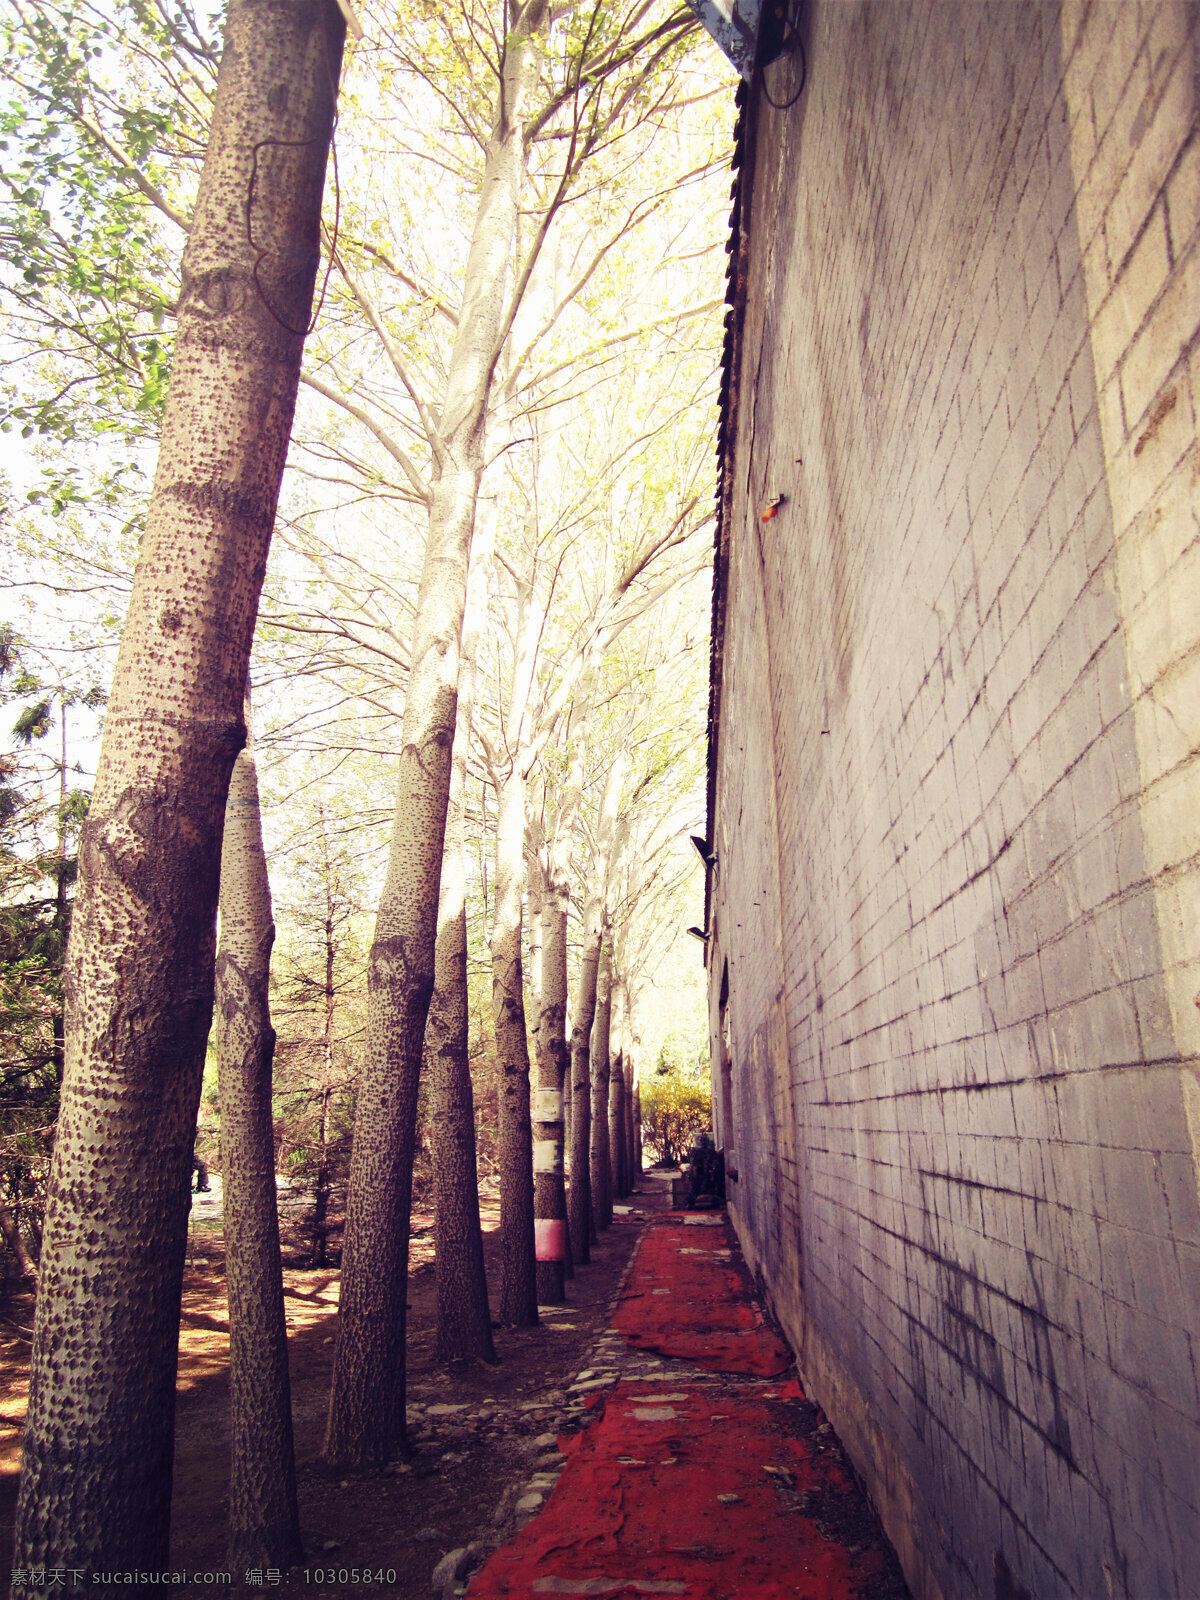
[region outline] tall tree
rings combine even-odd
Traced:
[[[228,1557],[231,1570],[287,1566],[301,1559],[275,1168],[272,1074],[275,1039],[269,1008],[270,958],[275,932],[265,853],[247,693],[246,702],[247,740],[234,765],[227,801],[220,874],[220,934],[215,977],[215,1030],[218,1060],[229,1326],[232,1441]]]
[[[84,689],[68,684],[57,674],[48,680],[44,671],[30,671],[29,648],[7,627],[0,651],[0,665],[16,667],[4,697],[21,706],[11,731],[14,745],[30,752],[33,764],[40,769],[41,805],[32,807],[36,818],[27,846],[32,846],[28,865],[38,877],[48,879],[54,886],[53,899],[38,908],[50,914],[37,942],[58,976],[64,962],[71,915],[71,891],[79,867],[74,846],[87,811],[88,793],[72,785],[68,730],[71,710],[79,705],[95,713],[105,704],[106,696],[97,684]],[[60,988],[51,1018],[53,1071],[60,1088],[64,1064],[64,1013]],[[53,821],[54,840],[48,847],[42,842],[40,824]]]
[[[463,632],[453,756],[435,952],[435,987],[426,1024],[424,1047],[431,1088],[437,1306],[437,1352],[440,1360],[495,1360],[480,1219],[473,1087],[470,1066],[466,884],[465,795],[480,633],[485,622],[495,517],[495,495],[482,497],[471,559]]]
[[[393,837],[370,968],[367,1062],[360,1087],[348,1208],[339,1330],[326,1449],[329,1460],[349,1465],[383,1460],[404,1446],[404,1286],[415,1118],[422,1038],[433,978],[437,899],[444,835],[466,575],[493,377],[548,235],[568,199],[575,199],[585,165],[643,116],[660,65],[673,59],[694,24],[688,12],[676,11],[656,20],[644,4],[620,13],[604,2],[553,5],[547,0],[506,5],[503,28],[480,28],[497,42],[486,68],[495,85],[485,130],[480,131],[480,87],[460,84],[453,112],[484,153],[479,195],[458,310],[443,305],[454,330],[441,403],[428,404],[353,263],[345,261],[345,285],[370,322],[388,362],[413,405],[431,462],[428,486],[407,450],[400,471],[429,501],[425,554],[412,640]],[[523,214],[525,178],[535,146],[541,158]],[[320,393],[345,409],[345,397],[314,379]],[[360,254],[380,260],[380,246],[364,238]]]
[[[271,810],[289,823],[283,837],[274,843],[273,856],[279,863],[276,913],[284,933],[272,952],[274,1022],[276,1027],[275,1084],[279,1159],[288,1172],[292,1194],[303,1188],[312,1199],[308,1220],[312,1264],[320,1269],[331,1265],[331,1239],[337,1228],[335,1196],[348,1167],[354,1098],[365,997],[365,952],[362,939],[361,846],[357,839],[366,778],[347,764],[339,775],[344,786],[336,795],[327,792],[320,763],[306,762],[300,792],[273,793]],[[297,763],[288,760],[269,774],[273,782],[295,776]]]
[[[522,963],[522,890],[526,882],[526,794],[528,777],[564,713],[576,683],[638,616],[672,585],[669,577],[647,595],[634,589],[659,558],[688,543],[693,505],[688,500],[665,531],[658,527],[634,547],[569,630],[566,648],[546,652],[554,666],[539,677],[555,593],[561,578],[566,551],[545,555],[536,514],[540,499],[536,477],[527,490],[523,518],[523,546],[509,613],[510,681],[507,705],[497,707],[499,726],[494,739],[479,731],[497,794],[496,913],[493,927],[494,1005],[500,1074],[501,1202],[504,1267],[500,1317],[517,1325],[536,1319],[539,1281],[550,1303],[562,1300],[567,1248],[567,1224],[563,1180],[564,1153],[559,1054],[565,1059],[566,1041],[548,1037],[545,1016],[538,1017],[542,1051],[534,1139],[530,1107],[530,1076]],[[565,961],[565,950],[553,947],[560,931],[552,926],[551,963]],[[539,1220],[543,1261],[540,1274],[534,1262]],[[606,547],[604,566],[611,569],[613,552]]]
[[[523,890],[526,883],[526,784],[534,765],[559,722],[576,681],[619,624],[600,625],[621,593],[606,596],[581,644],[552,680],[552,691],[538,693],[538,665],[560,563],[547,562],[554,576],[539,596],[539,539],[536,524],[536,492],[529,492],[524,520],[524,548],[509,617],[511,655],[510,688],[495,741],[479,730],[497,795],[496,862],[496,908],[492,937],[500,1106],[502,1257],[501,1320],[519,1326],[535,1321],[542,1288],[548,1304],[563,1300],[566,1253],[561,1093],[556,1057],[557,1040],[546,1038],[545,1013],[539,1015],[539,1072],[547,1067],[537,1091],[536,1119],[531,1117],[529,1060],[522,956]],[[559,953],[552,946],[549,959],[556,966]]]
[[[583,938],[571,1041],[571,1082],[572,1104],[570,1161],[569,1220],[574,1250],[583,1263],[589,1260],[591,1242],[596,1238],[592,1195],[591,1156],[593,1134],[592,1037],[596,1008],[609,868],[627,760],[625,752],[618,749],[607,772],[591,854],[586,889]]]
[[[541,39],[550,15],[546,0],[511,8],[500,71],[500,84],[437,436],[436,464],[404,715],[393,836],[369,964],[367,1056],[359,1088],[348,1200],[338,1332],[326,1448],[329,1460],[346,1465],[385,1461],[405,1446],[405,1336],[410,1203],[418,1085],[426,1018],[433,984],[438,902],[456,716],[460,641],[477,494],[484,461],[484,431],[492,378],[504,339],[505,289],[516,230]]]
[[[508,1327],[536,1324],[538,1303],[535,1263],[534,1190],[534,1148],[530,1106],[530,1072],[522,955],[526,820],[526,782],[532,762],[526,743],[527,720],[536,672],[539,618],[534,598],[534,540],[527,538],[529,569],[518,578],[513,633],[512,685],[498,749],[489,748],[489,763],[497,792],[495,906],[491,943],[493,966],[493,1009],[497,1043],[502,1266],[500,1321]]]
[[[625,1069],[627,985],[614,950],[613,974],[611,988],[610,1044],[609,1142],[611,1192],[614,1200],[624,1198],[629,1192],[627,1140],[627,1089]]]
[[[597,978],[595,1008],[591,1038],[590,1060],[592,1080],[592,1118],[590,1160],[590,1185],[593,1223],[598,1232],[611,1226],[613,1193],[610,1154],[610,1115],[609,1104],[611,1071],[610,1030],[612,987],[612,962],[611,927],[606,914],[602,925],[600,958]]]
[[[538,1306],[535,1261],[533,1142],[530,1108],[530,1077],[522,957],[522,897],[524,881],[525,773],[518,757],[510,758],[497,786],[495,913],[492,936],[493,1002],[498,1060],[499,1127],[502,1269],[500,1319],[505,1326],[527,1326],[536,1323]]]
[[[576,697],[569,728],[566,773],[544,845],[542,912],[542,977],[538,1040],[539,1137],[551,1140],[561,1152],[566,1143],[565,1099],[569,1094],[570,1051],[567,1039],[569,872],[571,842],[583,786],[589,699],[585,686]],[[550,1170],[535,1171],[535,1226],[540,1220],[548,1233],[556,1222],[569,1235],[562,1157],[547,1164]],[[538,1252],[538,1301],[551,1305],[564,1296],[564,1267],[546,1250]],[[577,1249],[569,1236],[564,1241],[564,1255],[572,1263]]]
[[[0,1230],[16,1261],[19,1276],[30,1281],[37,1275],[21,1229],[31,1242],[38,1240],[45,1199],[44,1175],[61,1085],[63,1032],[62,969],[71,912],[70,895],[76,872],[78,831],[86,814],[87,794],[68,782],[67,707],[78,697],[59,682],[48,686],[42,673],[31,670],[26,644],[9,626],[0,626],[0,702],[17,713],[11,726],[14,751],[0,756],[0,1183]],[[60,712],[55,738],[55,704]]]
[[[646,615],[696,563],[695,536],[706,519],[696,516],[694,479],[686,470],[662,486],[650,517],[620,493],[625,451],[593,435],[593,456],[582,482],[560,468],[565,446],[558,427],[535,416],[520,465],[509,470],[517,490],[517,550],[498,554],[498,590],[511,578],[512,592],[496,596],[497,699],[490,728],[478,730],[497,795],[496,916],[493,932],[496,1022],[501,1079],[502,1141],[511,1151],[501,1164],[501,1196],[504,1272],[501,1318],[531,1319],[538,1303],[562,1301],[568,1253],[562,1101],[566,1056],[566,863],[582,778],[579,750],[548,841],[544,791],[548,769],[543,765],[540,804],[518,832],[517,807],[525,814],[528,779],[561,722],[577,685],[639,617]],[[551,905],[534,1006],[542,991],[555,998],[538,1016],[539,1080],[531,1128],[525,997],[521,961],[522,894],[531,867],[537,875],[537,893]],[[581,738],[588,719],[581,699],[575,724]],[[535,1162],[531,1189],[527,1167],[530,1148]]]
[[[335,1020],[338,1000],[337,965],[339,950],[339,924],[347,921],[348,908],[339,892],[335,864],[331,858],[328,828],[323,808],[319,812],[321,883],[324,901],[322,907],[321,1028],[319,1046],[319,1071],[315,1086],[317,1110],[313,1178],[313,1266],[324,1267],[329,1264],[329,1234],[333,1179],[333,1163],[331,1157],[333,1111],[338,1079],[335,1057]]]
[[[209,145],[183,263],[174,370],[146,527],[123,635],[81,858],[80,880],[67,961],[66,1067],[47,1218],[17,1521],[17,1564],[117,1571],[165,1567],[171,1486],[176,1345],[195,1121],[211,1010],[220,848],[230,773],[245,736],[242,703],[253,627],[286,454],[319,257],[321,203],[346,24],[334,0],[299,0],[285,8],[231,0]]]
[[[639,1179],[643,1176],[644,1168],[643,1162],[642,1103],[640,1083],[635,1082],[632,1092],[632,1124],[633,1128],[632,1139],[632,1181],[635,1188]]]

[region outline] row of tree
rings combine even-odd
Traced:
[[[18,1563],[149,1568],[166,1564],[176,1334],[194,1128],[211,1014],[219,1054],[234,1422],[230,1557],[240,1565],[283,1565],[298,1554],[275,1183],[270,975],[274,925],[247,700],[249,659],[265,579],[255,692],[268,708],[262,751],[277,788],[361,784],[360,826],[379,820],[378,753],[399,744],[391,834],[366,976],[327,1455],[342,1466],[381,1463],[404,1451],[406,1266],[422,1065],[431,1101],[442,1353],[488,1353],[491,1340],[475,1186],[469,922],[482,899],[488,926],[502,1219],[501,1322],[534,1322],[630,1181],[636,1154],[631,1020],[665,940],[660,912],[685,881],[674,843],[694,820],[702,738],[678,713],[700,690],[711,475],[708,436],[715,330],[695,283],[717,277],[712,92],[693,68],[691,15],[654,4],[563,3],[367,11],[338,109],[346,17],[333,0],[273,8],[231,0],[220,54],[205,16],[153,0],[130,0],[115,17],[80,0],[21,0],[9,28],[10,131],[23,150],[2,223],[26,268],[4,287],[33,368],[8,413],[54,446],[29,504],[60,527],[38,556],[55,561],[60,593],[100,592],[99,632],[124,615],[87,821],[65,977],[65,1065],[45,1230],[18,1531]],[[328,818],[319,804],[310,842],[324,841],[327,970],[305,980],[326,1025],[315,1047],[322,1151],[335,1082],[336,944]],[[323,206],[327,156],[335,127],[356,177]],[[145,518],[130,508],[142,455],[158,429],[158,464]],[[279,489],[301,388],[296,483],[281,511]],[[176,296],[169,289],[171,229],[185,237]],[[122,541],[140,545],[127,600],[121,559]],[[316,1208],[329,1208],[329,1167],[317,1161]],[[399,171],[432,118],[440,136]]]

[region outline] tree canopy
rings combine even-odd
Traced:
[[[290,317],[291,264],[269,244],[290,202],[298,140],[256,134],[225,224],[254,318],[297,353],[298,396],[249,660],[263,828],[277,934],[270,973],[276,1153],[309,1207],[285,1245],[323,1264],[348,1249],[340,1364],[353,1348],[356,1243],[407,1229],[407,1182],[429,1183],[429,1087],[417,1082],[433,951],[418,956],[410,857],[432,940],[455,739],[462,893],[466,1111],[483,1158],[531,1160],[530,1104],[555,1105],[560,1177],[590,987],[613,985],[613,1101],[652,1079],[665,1034],[691,1037],[702,1024],[699,984],[678,979],[703,886],[686,835],[702,827],[707,624],[732,75],[686,9],[660,0],[365,4],[345,54],[319,231],[311,311]],[[64,1050],[61,978],[79,845],[107,702],[157,550],[151,487],[156,454],[190,382],[188,316],[227,303],[206,257],[203,170],[213,160],[223,17],[195,0],[14,0],[0,24],[1,427],[9,438],[1,516],[0,689],[14,731],[0,762],[0,1031],[4,1060],[0,1182],[35,1248]],[[391,1186],[362,1178],[378,1111],[404,1075],[408,1177]],[[403,1442],[402,1361],[397,1399],[371,1406],[400,1420],[363,1454],[361,1418],[330,1429],[335,1459],[383,1459]],[[469,562],[480,611],[469,641],[470,715],[455,719]],[[224,637],[197,639],[199,682],[232,672]],[[355,1223],[364,1182],[399,1214]],[[506,1081],[523,1107],[515,1144],[505,1146]],[[412,752],[421,782],[440,763],[430,794],[404,801]],[[528,1091],[549,1027],[558,1066]],[[537,1223],[567,1226],[561,1187]],[[571,1181],[586,1195],[588,1161],[574,1154]],[[663,1088],[642,1109],[657,1128]],[[533,1261],[534,1231],[513,1248]]]

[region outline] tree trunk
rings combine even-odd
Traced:
[[[80,877],[66,966],[66,1066],[48,1205],[14,1560],[17,1566],[129,1571],[167,1567],[177,1338],[194,1134],[212,1000],[219,861],[229,774],[244,740],[243,696],[250,646],[290,431],[319,255],[321,199],[345,29],[336,0],[297,0],[286,7],[231,0],[209,145],[183,262],[173,374],[155,478],[80,856]],[[91,1594],[123,1593],[122,1586],[95,1585]]]
[[[456,715],[459,654],[475,504],[483,462],[485,417],[503,316],[503,293],[516,227],[525,160],[524,117],[537,66],[533,40],[547,19],[545,0],[527,0],[506,39],[500,108],[488,149],[442,413],[441,457],[435,478],[416,615],[391,850],[368,966],[367,1048],[358,1093],[344,1244],[338,1335],[326,1445],[327,1459],[344,1467],[384,1462],[405,1446],[405,1336],[409,1223],[417,1098],[426,1017],[433,986],[440,879]]]
[[[542,1009],[543,959],[543,926],[542,922],[543,892],[542,877],[534,858],[534,871],[525,870],[525,914],[523,918],[528,946],[528,957],[525,968],[525,980],[528,997],[527,1015],[533,1019],[534,1053],[539,1056]],[[528,800],[528,785],[525,793]]]
[[[633,1173],[635,1184],[643,1174],[644,1168],[642,1128],[642,1117],[640,1088],[635,1085],[632,1092],[634,1139]]]
[[[329,1112],[332,1094],[329,1051],[323,1054],[323,1078],[319,1094],[318,1155],[314,1186],[314,1200],[312,1238],[312,1259],[314,1267],[325,1268],[329,1265],[328,1240],[331,1188],[331,1174],[329,1156]]]
[[[596,987],[602,934],[599,903],[586,907],[584,937],[571,1042],[571,1181],[568,1199],[570,1233],[575,1257],[582,1265],[590,1262],[590,1245],[596,1238],[592,1212],[590,1169],[591,1125],[592,1121],[591,1034],[596,1002]]]
[[[424,1048],[431,1084],[437,1314],[437,1352],[439,1361],[495,1360],[479,1210],[473,1088],[469,1064],[465,828],[465,792],[479,638],[485,619],[493,521],[482,505],[469,574],[445,848],[443,859],[435,963],[435,988],[426,1025]]]
[[[235,765],[227,802],[220,885],[221,936],[216,965],[216,1018],[229,1320],[232,1446],[229,1510],[228,1564],[235,1573],[254,1567],[285,1567],[302,1559],[296,1489],[287,1344],[275,1177],[272,1077],[275,1034],[270,1021],[268,993],[271,948],[276,934],[262,838],[256,770],[249,738]]]
[[[335,975],[337,944],[333,873],[324,805],[318,807],[321,834],[325,914],[323,927],[324,941],[323,1023],[321,1047],[321,1076],[319,1089],[318,1154],[314,1185],[313,1236],[312,1261],[316,1268],[328,1267],[329,1255],[328,1239],[332,1176],[329,1148],[329,1120],[334,1088],[334,1052],[333,1047],[337,994]]]
[[[602,945],[597,981],[595,1012],[591,1043],[591,1067],[593,1088],[590,1166],[592,1213],[597,1231],[608,1228],[612,1222],[612,1189],[609,1129],[611,966],[611,947],[606,927]]]
[[[524,1006],[521,936],[524,839],[524,780],[516,764],[501,783],[498,799],[494,921],[492,940],[493,980],[493,1013],[497,1040],[502,1277],[499,1320],[503,1326],[532,1326],[538,1321],[535,1255],[533,1148],[530,1108],[530,1074]]]
[[[443,866],[442,915],[435,956],[435,992],[426,1029],[426,1047],[431,1073],[437,1320],[437,1353],[439,1361],[495,1360],[480,1222],[473,1094],[468,1047],[467,936],[463,858],[461,796],[452,797],[447,856]]]
[[[571,1050],[571,1030],[569,1024],[569,1014],[564,1011],[564,1050],[565,1058],[563,1096],[563,1122],[564,1178],[571,1151],[573,1094]],[[564,1192],[564,1204],[567,1221],[567,1246],[570,1269],[567,1274],[569,1278],[574,1276],[574,1253],[569,1216],[569,1206]]]
[[[20,1233],[19,1227],[8,1206],[0,1201],[0,1232],[17,1262],[19,1278],[32,1282],[36,1281],[36,1269],[26,1249]]]
[[[628,1193],[624,1139],[626,1118],[624,1060],[626,1001],[624,980],[615,970],[611,986],[609,1122],[610,1168],[613,1199],[623,1199]]]
[[[626,1029],[623,1067],[625,1087],[624,1103],[626,1108],[623,1129],[625,1149],[626,1195],[633,1193],[637,1183],[636,1157],[634,1069],[634,1054],[630,1013],[627,1008],[626,1019]]]
[[[565,1150],[569,1148],[568,1106],[574,1095],[572,1057],[565,1030],[568,992],[567,933],[569,910],[569,865],[573,832],[582,794],[590,700],[582,694],[572,719],[568,770],[549,842],[543,886],[541,1002],[539,1034],[539,1139],[553,1143],[549,1170],[535,1174],[535,1218],[543,1223],[548,1255],[556,1234],[553,1224],[561,1223],[563,1255],[562,1276],[573,1277],[575,1257],[588,1261],[588,1239],[586,1226],[580,1245],[569,1221],[563,1171]],[[550,1305],[565,1296],[555,1260],[549,1259],[538,1264],[539,1301]]]
[[[571,1184],[568,1199],[570,1237],[577,1259],[584,1264],[590,1260],[590,1244],[596,1240],[591,1179],[592,1106],[591,1039],[595,1012],[609,862],[612,850],[627,759],[620,751],[609,769],[602,798],[585,898],[583,943],[571,1041]]]
[[[435,957],[435,994],[426,1028],[426,1046],[431,1072],[437,1314],[437,1353],[440,1361],[495,1360],[479,1213],[473,1089],[468,1054],[467,945],[461,804],[461,795],[452,798],[447,857],[443,867],[442,916]]]
[[[542,974],[540,1024],[538,1038],[538,1084],[535,1102],[536,1135],[534,1169],[535,1197],[535,1231],[537,1247],[537,1297],[540,1304],[555,1304],[564,1301],[568,1253],[566,1198],[563,1168],[564,1135],[563,1096],[568,1067],[565,1021],[567,991],[567,902],[563,884],[546,880],[542,921]]]
[[[611,1055],[609,1094],[609,1128],[611,1197],[614,1201],[624,1199],[629,1192],[625,1172],[624,1128],[626,1113],[623,1056],[619,1049]]]

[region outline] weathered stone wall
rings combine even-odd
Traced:
[[[1200,1124],[1200,540],[1197,533],[1196,338],[1200,317],[1200,162],[1195,8],[1176,4],[814,0],[804,22],[809,81],[795,107],[776,111],[752,93],[742,172],[753,197],[740,247],[747,276],[724,535],[710,926],[715,1061],[724,1025],[731,1058],[729,1109],[721,1111],[737,1227],[807,1375],[857,1462],[919,1596],[1156,1596],[1195,1593],[1200,1564],[1200,1230],[1196,1145]],[[766,73],[776,100],[797,83],[786,61]]]

